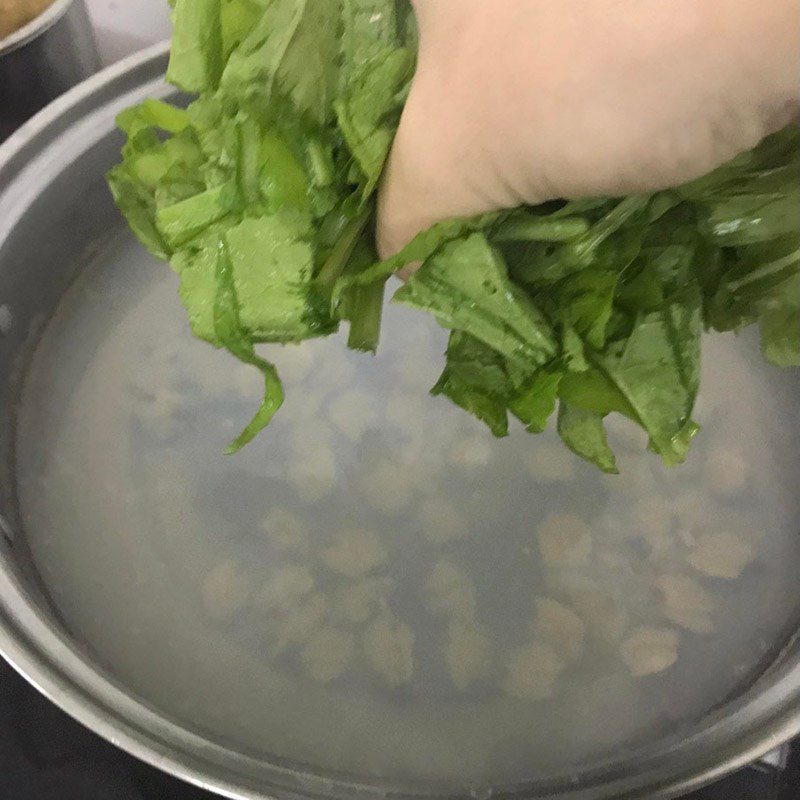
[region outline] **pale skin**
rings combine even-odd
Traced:
[[[442,219],[561,198],[621,195],[669,188],[706,173],[798,118],[800,103],[800,0],[415,0],[421,36],[418,68],[380,192],[378,234],[382,256],[395,252],[421,230]]]

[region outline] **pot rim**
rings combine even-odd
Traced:
[[[380,784],[331,773],[314,773],[308,765],[272,764],[220,746],[168,720],[116,684],[88,659],[55,623],[46,618],[31,600],[11,567],[0,557],[0,653],[29,682],[69,715],[133,756],[201,788],[235,800],[263,800],[274,797],[346,797],[358,794],[364,798],[457,796],[452,786]],[[661,741],[657,754],[643,749],[590,767],[582,775],[508,787],[493,787],[492,794],[508,798],[547,800],[637,800],[674,797],[753,761],[800,733],[800,643],[795,633],[780,660],[739,697],[705,716],[702,723],[688,735],[676,734]],[[125,96],[158,81],[164,74],[169,46],[166,41],[128,57],[78,85],[27,122],[0,147],[0,184],[12,192],[14,181],[32,153],[55,146],[94,101],[102,106],[111,97]],[[47,185],[48,175],[34,175],[35,189]],[[50,10],[67,7],[74,0],[57,0]],[[0,248],[8,229],[0,219]],[[78,112],[77,120],[66,120],[69,111]],[[0,190],[0,206],[6,190]],[[247,768],[253,778],[243,777]]]

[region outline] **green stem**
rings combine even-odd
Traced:
[[[371,206],[361,211],[359,215],[349,223],[336,243],[315,279],[315,284],[330,294],[335,283],[342,274],[371,215],[372,211]]]
[[[355,286],[350,289],[347,298],[347,316],[350,321],[350,329],[348,343],[349,349],[375,353],[378,345],[380,333],[384,295],[385,282],[381,281],[365,286]]]
[[[491,235],[492,241],[529,241],[552,242],[565,242],[586,234],[590,228],[588,221],[580,217],[565,218],[552,220],[540,218],[530,215],[512,217],[497,228]]]

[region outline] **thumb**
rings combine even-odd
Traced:
[[[471,82],[471,70],[461,55],[470,35],[467,29],[469,17],[468,8],[474,0],[460,0],[457,9],[452,0],[418,0],[415,4],[420,28],[420,45],[417,70],[384,174],[378,198],[377,234],[379,254],[385,258],[399,251],[419,232],[446,218],[473,215],[504,206],[516,204],[492,170],[486,154],[487,127],[480,110],[482,86],[489,86],[489,81]]]

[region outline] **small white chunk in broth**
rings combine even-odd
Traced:
[[[141,367],[147,371],[147,378],[153,386],[163,386],[180,370],[181,374],[188,377],[199,389],[201,393],[208,397],[221,397],[229,394],[231,390],[230,373],[228,369],[219,367],[225,362],[220,361],[220,357],[225,358],[223,354],[203,349],[187,348],[181,345],[180,333],[176,330],[173,341],[163,346],[156,346],[152,357],[141,362]],[[262,396],[264,389],[263,378],[261,384]]]
[[[533,439],[526,447],[522,457],[526,467],[533,480],[546,483],[567,482],[575,479],[575,457],[563,444],[546,442],[538,439]]]
[[[408,470],[399,464],[383,459],[376,464],[369,465],[362,479],[362,490],[366,500],[373,508],[386,514],[395,514],[401,512],[410,502],[412,495],[412,487],[409,479]]]
[[[314,363],[313,346],[306,344],[286,345],[277,354],[276,363],[281,379],[288,385],[300,382],[310,374]]]
[[[243,607],[250,597],[252,589],[250,580],[235,561],[227,560],[210,570],[203,583],[202,595],[204,609],[209,616],[218,621],[225,621],[230,619]]]
[[[136,415],[151,436],[160,441],[170,439],[179,433],[181,429],[181,423],[176,414],[184,406],[185,402],[178,393],[169,389],[160,388],[146,398],[139,399],[136,403],[135,408]]]
[[[578,567],[587,565],[592,549],[592,542],[589,528],[583,520],[573,514],[550,514],[539,526],[537,533],[540,554],[546,565],[552,568]]]
[[[657,494],[653,494],[636,502],[632,509],[632,515],[635,531],[639,536],[647,541],[656,552],[663,550],[669,546],[673,520],[673,513],[670,502],[665,498]]]
[[[468,531],[467,522],[459,511],[450,501],[438,496],[425,498],[420,505],[419,518],[424,534],[434,544],[442,544],[462,538]]]
[[[694,546],[688,558],[689,563],[697,570],[709,576],[730,580],[738,578],[744,569],[754,559],[754,550],[751,544],[729,531],[717,531],[715,532],[703,532],[696,536]]]
[[[679,637],[677,632],[671,629],[642,626],[631,633],[622,644],[620,652],[623,660],[634,677],[641,677],[661,673],[673,665],[677,660]]]
[[[264,392],[264,378],[258,369],[248,364],[238,364],[233,375],[233,382],[240,396],[247,399],[263,396]]]
[[[488,676],[491,668],[492,644],[491,640],[481,625],[460,621],[452,621],[448,627],[444,656],[450,677],[455,687],[461,691],[466,690],[471,684]]]
[[[604,423],[613,450],[621,447],[636,455],[646,452],[648,437],[647,433],[637,424],[621,415],[611,414],[606,419]]]
[[[649,460],[646,460],[645,456],[622,452],[617,457],[617,464],[621,475],[612,475],[604,474],[599,477],[613,500],[621,500],[620,495],[633,499],[658,491],[658,484],[651,468]],[[626,506],[631,500],[625,500]]]
[[[293,513],[285,509],[277,507],[271,509],[263,518],[260,523],[260,527],[267,536],[272,546],[278,550],[289,552],[304,552],[308,549],[310,537],[309,527]]]
[[[476,590],[473,582],[462,569],[450,562],[442,560],[436,563],[429,577],[426,585],[427,593],[427,604],[430,611],[435,614],[448,616],[454,619],[465,621],[471,621],[475,619],[477,608]]]
[[[333,429],[321,419],[313,419],[293,427],[291,434],[291,444],[294,456],[312,458],[321,450],[333,448]]]
[[[335,391],[352,385],[356,374],[356,368],[351,359],[350,351],[344,350],[340,347],[332,347],[331,343],[328,343],[328,351],[318,360],[313,378],[310,382],[316,387],[316,391]]]
[[[388,578],[370,578],[359,582],[341,587],[335,591],[332,602],[332,616],[336,622],[345,625],[357,625],[365,623],[385,604],[388,595],[394,586],[394,582]]]
[[[713,598],[698,582],[687,576],[675,575],[665,575],[658,578],[657,585],[662,595],[661,608],[665,618],[679,626],[700,634],[707,634],[712,632],[714,627],[712,619],[712,614],[715,606]]]
[[[387,614],[373,621],[364,632],[363,643],[365,654],[371,667],[389,686],[394,687],[408,683],[412,679],[414,668],[413,650],[414,646],[414,633],[408,625]]]
[[[418,388],[424,391],[430,388],[428,384],[428,376],[426,370],[420,369],[421,359],[419,353],[415,351],[414,353],[404,353],[395,358],[393,365],[393,371],[399,380],[399,382],[409,388]]]
[[[397,451],[398,458],[402,464],[407,465],[409,480],[417,490],[429,496],[441,493],[441,483],[442,475],[441,464],[432,459],[426,460],[426,446],[418,447],[413,443],[409,443]]]
[[[483,436],[471,435],[456,440],[450,448],[447,458],[450,465],[472,471],[480,469],[487,466],[491,460],[492,452],[491,445]]]
[[[701,391],[696,398],[692,414],[693,418],[703,426],[709,421],[713,420],[720,409],[721,398],[710,393]]]
[[[359,440],[369,428],[376,425],[378,417],[375,400],[366,393],[357,389],[353,389],[345,392],[334,399],[329,410],[329,415],[332,422],[349,440],[355,442]]]
[[[508,661],[507,674],[503,687],[507,693],[520,699],[535,701],[545,699],[553,695],[559,678],[565,667],[564,663],[551,645],[540,641],[512,650]]]
[[[321,412],[322,402],[324,397],[322,393],[313,392],[299,393],[290,396],[290,401],[283,404],[280,410],[280,418],[283,422],[295,425],[306,425],[318,419]]]
[[[536,617],[534,628],[537,637],[550,644],[560,657],[568,661],[574,661],[578,659],[583,651],[586,632],[585,624],[578,615],[562,604],[550,598],[539,597],[535,599]]]
[[[314,503],[329,495],[334,485],[336,477],[336,465],[333,453],[329,448],[322,448],[311,455],[303,456],[289,465],[288,474],[296,493],[301,500],[307,503]]]
[[[308,641],[303,649],[301,658],[307,672],[312,679],[321,683],[327,683],[342,675],[350,663],[354,649],[354,635],[350,632],[331,627],[325,627],[315,632]]]
[[[705,492],[698,489],[692,489],[677,497],[673,503],[673,510],[681,526],[687,533],[687,538],[693,538],[695,529],[712,523],[720,517],[721,509],[717,502]]]
[[[291,564],[285,564],[276,570],[270,578],[256,594],[255,600],[262,609],[289,608],[313,590],[315,582],[311,572],[306,566]]]
[[[622,639],[629,625],[629,615],[627,610],[610,594],[599,589],[573,587],[565,587],[577,614],[585,621],[587,634],[595,639],[603,642],[616,644]]]
[[[746,487],[749,472],[748,464],[742,455],[731,449],[719,449],[710,454],[705,464],[704,473],[710,489],[715,493],[726,496],[734,496]]]
[[[417,394],[395,393],[389,399],[385,408],[385,414],[388,422],[397,428],[400,432],[414,439],[419,438],[423,433],[425,422],[425,410],[423,402]]]
[[[378,535],[368,530],[357,530],[339,533],[335,538],[334,544],[321,551],[320,558],[327,567],[333,571],[348,578],[355,578],[365,576],[386,562],[388,554]]]
[[[295,608],[291,609],[281,620],[278,650],[282,650],[288,645],[296,645],[305,643],[322,624],[328,615],[329,611],[329,605],[324,595],[320,593],[314,593]]]
[[[633,564],[630,557],[624,552],[619,549],[603,548],[595,553],[595,562],[598,568],[605,574],[612,573],[616,579],[621,579],[636,575],[636,569]]]

